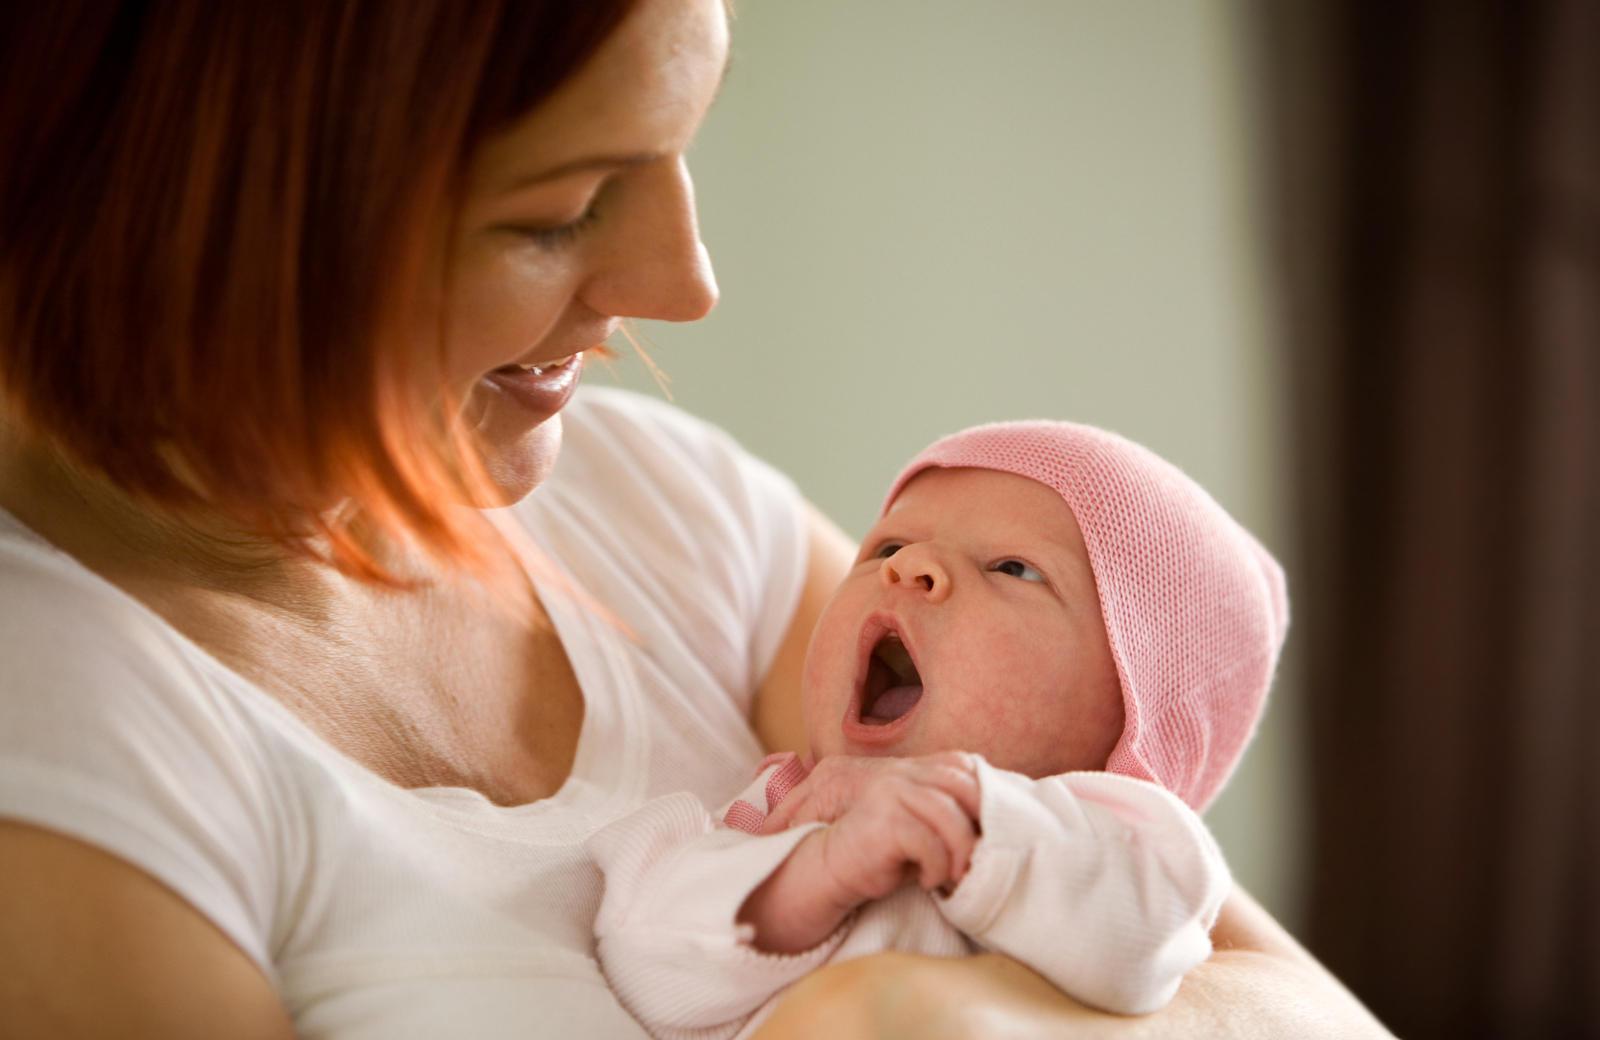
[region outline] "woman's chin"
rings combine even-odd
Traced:
[[[554,468],[562,442],[562,421],[559,413],[531,428],[503,438],[480,437],[481,460],[498,501],[479,504],[490,508],[514,504],[524,498],[548,478]]]

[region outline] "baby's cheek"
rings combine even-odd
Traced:
[[[981,705],[964,713],[955,721],[951,731],[933,742],[937,745],[923,749],[928,753],[947,750],[959,750],[979,753],[992,764],[1000,768],[1012,769],[1017,743],[1017,736],[990,705]]]
[[[963,727],[968,750],[979,751],[996,766],[1035,775],[1055,756],[1068,713],[1062,703],[1062,684],[1071,668],[1064,666],[1060,647],[1038,637],[1040,625],[972,625],[966,688],[973,692]]]
[[[994,730],[993,723],[1007,714],[1007,704],[1014,681],[1016,643],[1001,627],[978,622],[967,622],[957,634],[945,633],[949,642],[944,648],[940,684],[962,701],[963,710],[970,716],[974,732]]]
[[[811,635],[802,671],[802,681],[808,693],[838,683],[840,675],[852,667],[849,658],[853,656],[854,631],[849,616],[848,604],[837,595],[824,608]]]
[[[844,707],[844,700],[853,694],[854,674],[855,628],[849,616],[848,604],[837,595],[825,607],[813,632],[802,668],[802,709],[808,729],[815,738],[819,724],[825,719],[835,724]]]

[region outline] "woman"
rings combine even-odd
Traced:
[[[782,479],[699,422],[629,394],[572,391],[584,359],[627,316],[693,321],[716,302],[682,156],[714,96],[727,59],[727,21],[719,0],[241,5],[177,0],[11,15],[0,42],[13,81],[0,114],[0,385],[5,397],[0,479],[0,967],[9,1029],[18,1036],[637,1036],[588,956],[597,882],[578,845],[601,822],[663,790],[728,791],[760,748],[795,745],[799,661],[813,619],[851,552]],[[871,958],[808,979],[771,1024],[772,1035],[905,1035],[929,1014],[959,1035],[992,1035],[999,1023],[1085,1035],[1158,1025],[1173,1034],[1354,1035],[1382,1030],[1260,911],[1239,895],[1214,933],[1219,951],[1158,1020],[1118,1020],[1083,1011],[1007,960]]]

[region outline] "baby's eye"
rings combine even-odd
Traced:
[[[1022,560],[1013,558],[1000,561],[991,566],[991,570],[1027,581],[1041,583],[1045,581],[1044,576],[1036,569]]]
[[[884,559],[893,555],[903,547],[903,543],[887,542],[878,548],[874,558]]]

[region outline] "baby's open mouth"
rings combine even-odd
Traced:
[[[860,718],[864,725],[886,725],[906,715],[917,704],[923,693],[922,679],[915,664],[900,637],[892,631],[879,639],[870,656],[863,685]]]

